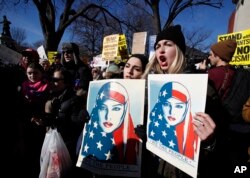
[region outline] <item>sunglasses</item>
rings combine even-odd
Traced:
[[[55,82],[63,81],[65,79],[59,78],[54,78],[53,76],[52,81]]]
[[[73,52],[73,50],[65,50],[67,51],[63,51],[63,53],[72,54]]]

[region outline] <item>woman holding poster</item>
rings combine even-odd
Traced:
[[[201,146],[200,153],[197,153],[201,159],[188,159],[192,158],[196,148],[191,148],[192,152],[188,153],[185,151],[187,148],[185,134],[181,136],[183,141],[176,141],[177,146],[175,150],[185,155],[189,155],[186,157],[182,156],[181,158],[188,160],[187,164],[183,164],[182,160],[174,162],[163,156],[170,154],[160,154],[158,148],[162,146],[156,142],[154,144],[148,141],[154,141],[150,132],[149,131],[153,126],[149,119],[153,119],[152,114],[148,117],[148,128],[147,132],[148,136],[147,145],[152,147],[151,151],[155,154],[158,162],[157,165],[150,163],[154,161],[148,161],[148,166],[144,169],[148,175],[153,167],[156,166],[156,172],[154,176],[159,178],[174,177],[183,177],[184,172],[193,177],[199,176],[200,177],[214,177],[214,173],[218,173],[221,168],[219,165],[220,161],[216,160],[218,156],[222,157],[223,152],[215,147],[221,143],[223,135],[222,132],[225,125],[221,124],[224,120],[222,113],[217,111],[221,109],[218,102],[213,99],[208,93],[205,112],[194,112],[191,119],[187,109],[185,112],[187,117],[183,118],[184,126],[192,128],[194,135],[191,135],[191,142],[196,143],[196,136],[201,140]],[[157,74],[166,75],[166,78],[169,77],[168,74],[181,74],[185,73],[186,61],[185,57],[186,49],[185,38],[182,32],[180,25],[174,25],[164,29],[158,34],[154,45],[155,53],[150,60],[142,77],[144,79],[148,79],[151,74]],[[211,156],[207,156],[206,150],[213,152]],[[154,90],[149,91],[149,97],[154,94]],[[165,112],[169,110],[165,102]],[[167,144],[166,140],[161,140],[162,144]],[[166,149],[177,155],[172,149]],[[168,120],[175,121],[171,116]],[[165,152],[164,146],[161,152]],[[183,96],[188,97],[185,92]],[[191,107],[189,106],[181,105],[184,107]],[[189,170],[185,169],[188,165]],[[185,124],[184,120],[189,122]],[[151,108],[150,104],[147,108]],[[149,112],[153,111],[153,107]],[[155,153],[153,149],[157,150]],[[189,162],[193,163],[195,164],[189,164]],[[184,101],[188,102],[188,99]],[[153,76],[158,77],[155,75],[151,75]],[[175,129],[177,129],[177,124]],[[165,120],[166,124],[167,120]]]

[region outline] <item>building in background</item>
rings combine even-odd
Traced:
[[[248,29],[250,29],[250,25],[249,21],[250,17],[250,10],[249,12],[250,5],[250,1],[248,0],[232,0],[232,4],[233,2],[236,6],[235,10],[233,11],[229,20],[228,29],[228,33],[234,33],[232,32],[242,31]]]

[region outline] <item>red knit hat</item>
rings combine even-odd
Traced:
[[[25,49],[22,51],[21,52],[22,55],[25,56],[29,56],[30,57],[32,61],[30,62],[34,62],[39,63],[39,58],[40,58],[38,53],[37,50],[30,48],[26,48],[28,49]]]
[[[225,40],[214,44],[211,46],[211,50],[223,60],[227,62],[230,62],[231,61],[234,54],[235,50],[237,46],[237,44],[235,40]]]

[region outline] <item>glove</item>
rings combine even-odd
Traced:
[[[51,101],[51,103],[52,111],[56,111],[56,113],[59,109],[61,105],[60,99],[58,98],[53,98]]]
[[[137,125],[136,129],[135,127],[135,132],[139,138],[141,138],[144,142],[146,139],[146,129],[144,125],[139,125],[141,124]]]
[[[88,111],[86,109],[82,109],[80,112],[80,116],[83,120],[85,124],[86,123],[90,120],[90,117]]]
[[[46,126],[52,127],[53,128],[57,126],[56,116],[54,114],[50,113],[45,113],[43,119],[43,124]]]

